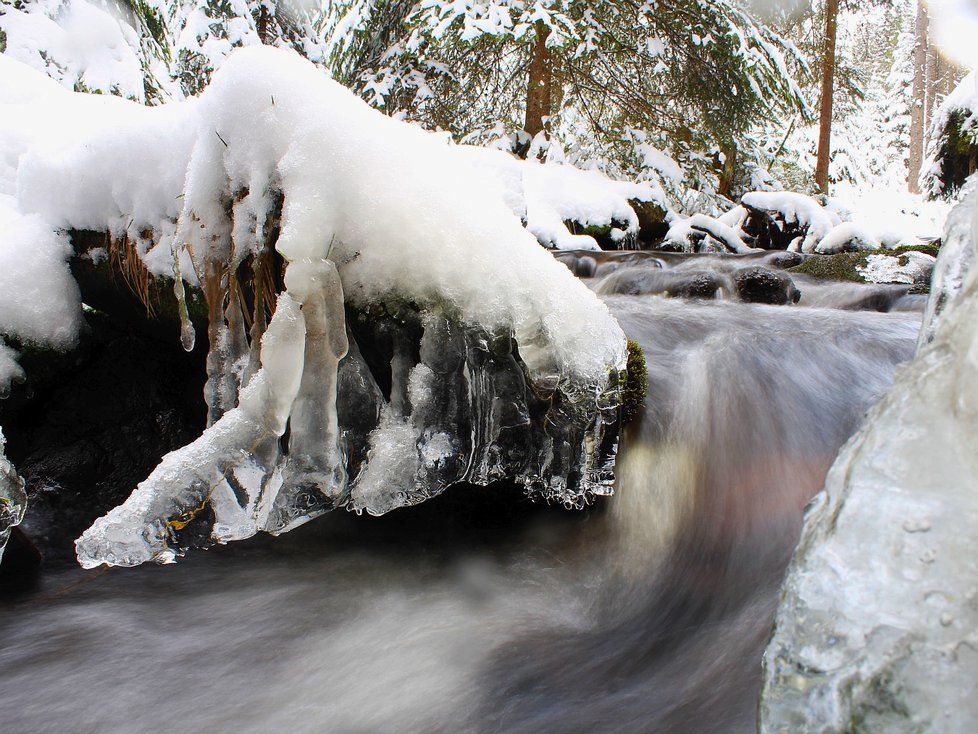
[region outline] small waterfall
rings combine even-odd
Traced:
[[[715,732],[754,731],[760,657],[770,629],[780,579],[800,531],[802,508],[819,488],[840,446],[855,431],[863,414],[890,385],[896,365],[912,356],[920,316],[727,304],[616,296],[607,300],[627,335],[645,348],[651,393],[640,423],[626,431],[619,463],[618,491],[606,516],[602,552],[607,554],[590,615],[592,626],[584,631],[535,630],[511,643],[497,656],[492,677],[498,686],[483,713],[497,731],[555,730],[565,732],[614,731]]]

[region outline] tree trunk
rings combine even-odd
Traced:
[[[721,152],[724,156],[719,181],[718,193],[723,196],[729,197],[735,176],[737,163],[738,152],[736,143],[733,142],[729,144],[721,145]]]
[[[912,193],[920,193],[919,180],[923,160],[926,99],[927,55],[928,48],[927,35],[928,19],[926,9],[922,0],[918,0],[913,63],[914,73],[912,87],[910,141],[908,160],[908,190]]]
[[[945,66],[939,52],[935,46],[928,44],[927,55],[927,66],[924,125],[926,131],[930,126],[939,100],[945,94],[944,89]]]
[[[826,22],[822,64],[822,75],[818,148],[815,180],[820,193],[828,193],[829,171],[829,164],[831,156],[831,130],[833,111],[834,79],[837,30],[837,20],[839,4],[838,0],[826,0]]]
[[[553,71],[552,62],[552,53],[546,44],[550,34],[550,28],[540,20],[535,22],[536,39],[532,51],[527,88],[526,109],[524,128],[531,138],[546,129],[545,120],[551,113]]]
[[[256,21],[256,30],[261,43],[265,45],[270,45],[273,39],[269,36],[269,14],[268,9],[264,3],[260,5],[258,17]]]

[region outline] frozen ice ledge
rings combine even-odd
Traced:
[[[537,243],[521,222],[519,176],[498,176],[447,140],[378,113],[293,53],[264,47],[236,51],[199,98],[151,109],[116,98],[71,93],[10,60],[0,58],[0,194],[18,229],[63,239],[67,230],[106,232],[105,245],[83,253],[92,264],[107,262],[140,294],[170,283],[186,349],[196,343],[196,325],[207,330],[207,428],[196,441],[168,455],[126,502],[95,522],[76,543],[78,559],[85,567],[171,561],[188,549],[247,537],[258,532],[282,533],[334,507],[379,514],[423,501],[459,482],[486,484],[506,478],[522,483],[530,495],[576,508],[611,490],[626,338],[604,304]],[[14,269],[35,261],[32,237],[0,242]],[[66,314],[79,310],[77,289],[65,296],[55,289],[18,294],[16,302],[61,300]],[[201,294],[203,318],[194,318],[191,293]],[[65,261],[54,256],[50,269],[65,271]],[[16,325],[0,323],[0,333],[17,333]]]

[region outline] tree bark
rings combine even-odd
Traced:
[[[721,152],[724,156],[719,181],[718,193],[722,196],[729,197],[736,173],[738,154],[737,144],[733,142],[729,144],[721,145]]]
[[[532,51],[527,88],[526,107],[524,130],[532,138],[546,129],[545,120],[551,113],[553,75],[552,52],[547,46],[547,41],[550,35],[550,28],[541,21],[536,21],[535,26],[536,38]]]
[[[833,112],[834,78],[836,54],[837,24],[839,4],[838,0],[826,0],[826,24],[821,68],[822,74],[818,148],[815,178],[817,187],[821,193],[828,193],[829,173],[829,164],[831,156],[831,131]]]
[[[945,65],[936,47],[928,43],[927,56],[927,66],[924,126],[926,131],[930,126],[939,100],[945,93]]]
[[[915,30],[915,43],[913,61],[914,76],[912,86],[910,140],[908,160],[908,190],[912,193],[920,193],[919,180],[923,160],[927,81],[927,66],[928,46],[927,37],[928,19],[927,12],[922,0],[918,0],[917,14]]]

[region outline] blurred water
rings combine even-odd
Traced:
[[[278,540],[258,540],[195,555],[175,566],[84,572],[70,567],[49,572],[38,589],[0,605],[0,731],[9,734],[48,732],[524,732],[753,732],[762,650],[771,628],[778,583],[800,528],[802,506],[819,487],[836,452],[891,380],[894,367],[912,355],[920,318],[913,312],[882,313],[613,296],[606,300],[630,337],[643,344],[651,374],[646,415],[623,436],[617,497],[585,514],[531,506],[510,490],[458,489],[419,507],[375,519],[335,513]]]

